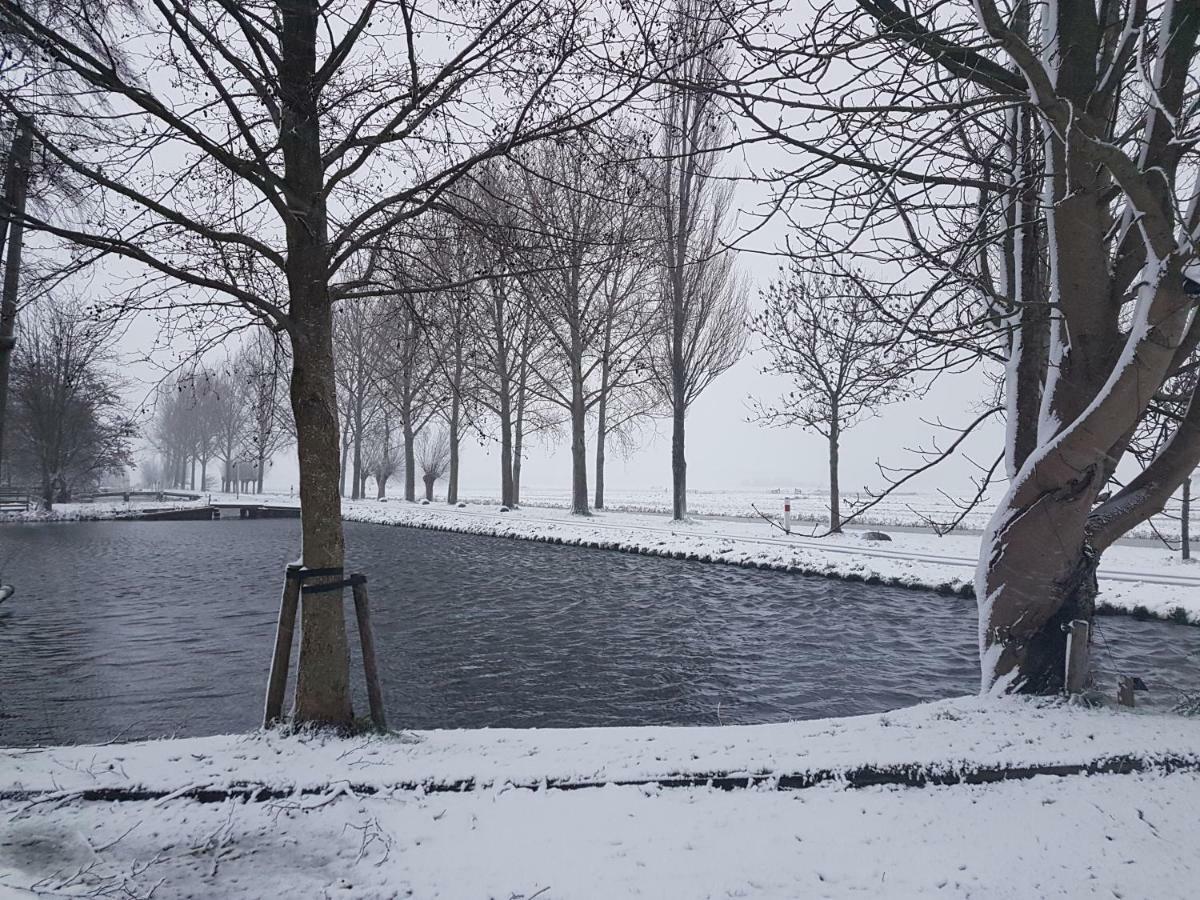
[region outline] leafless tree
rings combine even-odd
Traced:
[[[286,424],[291,415],[287,404],[289,359],[287,348],[267,329],[259,328],[252,332],[239,351],[234,364],[236,376],[240,383],[248,418],[244,452],[253,462],[257,480],[256,491],[263,493],[265,473],[276,455],[294,440]]]
[[[645,380],[645,357],[651,332],[648,321],[652,305],[643,301],[650,261],[644,239],[650,207],[644,202],[647,184],[644,168],[621,149],[637,138],[622,127],[537,146],[519,168],[519,193],[510,194],[510,203],[519,207],[520,284],[551,348],[535,372],[534,393],[563,409],[570,417],[572,458],[572,512],[589,514],[585,426],[590,412],[620,388],[637,379]]]
[[[907,397],[911,389],[912,357],[897,340],[893,325],[878,313],[878,306],[850,279],[808,273],[793,260],[765,292],[763,309],[752,318],[750,326],[771,361],[762,371],[789,376],[794,387],[773,404],[756,404],[758,419],[772,425],[796,425],[816,431],[827,439],[830,500],[830,532],[842,531],[839,477],[839,450],[844,433],[885,404]]]
[[[383,302],[371,299],[341,305],[334,313],[334,359],[339,408],[345,442],[342,457],[340,489],[344,496],[346,474],[351,476],[351,499],[359,499],[365,474],[363,470],[363,442],[381,411],[383,403],[377,368],[385,346],[381,336],[385,312]]]
[[[382,413],[369,429],[364,443],[364,468],[366,473],[375,480],[377,500],[385,498],[387,483],[403,466],[403,440],[396,433],[391,421],[389,410],[385,407]]]
[[[729,52],[725,39],[730,36],[730,23],[714,0],[679,0],[676,7],[674,47],[680,58],[674,80],[663,90],[659,105],[662,122],[660,180],[661,225],[660,249],[664,274],[660,337],[653,357],[657,386],[670,408],[672,420],[672,510],[675,520],[686,518],[686,418],[689,407],[711,382],[735,363],[744,349],[745,293],[734,272],[732,252],[722,246],[733,186],[718,179],[717,167],[726,143],[723,101],[712,88],[724,84]]]
[[[423,430],[416,441],[415,459],[420,468],[425,488],[425,499],[432,502],[435,482],[445,476],[449,467],[451,449],[448,432],[442,428],[432,426]]]
[[[23,226],[72,242],[77,267],[114,255],[138,262],[149,274],[140,288],[120,301],[122,309],[200,304],[212,327],[221,327],[230,309],[260,317],[291,342],[291,399],[300,468],[304,565],[319,569],[341,568],[345,551],[338,493],[339,441],[332,343],[333,300],[379,292],[369,273],[338,281],[339,274],[400,222],[418,215],[474,166],[530,142],[590,124],[625,104],[659,71],[656,12],[638,3],[613,7],[554,0],[420,6],[364,0],[256,0],[246,3],[143,2],[111,19],[62,22],[23,0],[0,0],[0,31],[39,49],[34,61],[9,71],[0,102],[9,114],[28,116],[37,146],[91,186],[81,215],[62,208],[40,216],[26,210]],[[336,596],[302,610],[299,671],[295,719],[343,725],[351,721],[348,654],[341,600]],[[49,69],[72,83],[80,103],[70,111],[48,106],[41,88]],[[286,297],[249,288],[236,275],[250,257],[273,272]],[[139,73],[122,63],[120,49],[137,46]]]
[[[54,502],[70,500],[73,491],[93,485],[105,473],[120,471],[132,463],[130,443],[136,430],[120,399],[118,381],[111,370],[111,333],[62,301],[45,300],[38,308],[28,310],[21,331],[22,342],[14,356],[12,370],[12,433],[10,439],[14,467],[39,483],[43,508],[50,510]]]
[[[501,504],[512,508],[520,503],[520,473],[525,436],[550,424],[530,392],[531,373],[542,368],[547,350],[544,324],[532,311],[532,299],[516,276],[523,262],[518,243],[518,208],[507,201],[505,175],[496,164],[482,167],[454,203],[458,217],[468,225],[476,268],[482,278],[471,286],[473,313],[468,319],[470,349],[466,356],[466,391],[481,414],[493,416],[497,427],[501,475]],[[485,427],[478,426],[479,434],[486,435]]]
[[[411,258],[414,248],[407,238],[389,253],[385,267],[390,271],[396,293],[381,313],[384,348],[377,364],[378,380],[389,408],[394,415],[403,438],[405,489],[404,498],[410,502],[416,499],[415,441],[417,436],[443,407],[448,393],[435,377],[438,370],[438,360],[432,349],[430,329],[437,300],[435,291],[430,291],[406,263]]]
[[[1098,559],[1115,540],[1159,511],[1200,459],[1200,402],[1194,393],[1159,454],[1137,476],[1101,500],[1162,389],[1200,342],[1200,322],[1184,275],[1195,264],[1200,213],[1194,138],[1198,124],[1194,75],[1200,10],[1195,4],[1059,0],[1055,4],[862,0],[853,6],[827,8],[799,35],[774,41],[761,62],[786,76],[739,89],[739,109],[802,161],[781,180],[783,191],[809,208],[824,190],[829,216],[813,234],[835,258],[874,254],[882,267],[916,259],[911,286],[878,294],[916,298],[894,313],[900,326],[950,356],[961,353],[995,359],[1004,369],[1004,408],[1008,429],[1001,459],[1010,482],[982,543],[977,581],[983,689],[1047,693],[1062,689],[1069,624],[1094,615]],[[776,111],[804,109],[781,127]]]

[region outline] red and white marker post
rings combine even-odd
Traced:
[[[784,501],[784,529],[786,533],[790,534],[791,530],[791,514],[790,497],[786,497]]]

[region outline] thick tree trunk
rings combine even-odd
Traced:
[[[1061,691],[1065,683],[1066,635],[1063,626],[1078,618],[1091,622],[1096,596],[1095,572],[1100,558],[1087,533],[1088,516],[1098,489],[1086,472],[1078,483],[1056,490],[1024,492],[1021,481],[1011,487],[985,534],[976,588],[980,610],[980,642],[983,690],[1043,694]]]
[[[377,486],[377,499],[384,499],[386,496],[386,486],[388,478],[384,476],[376,476]]]
[[[267,460],[261,455],[258,459],[257,493],[262,494],[264,490],[265,468]]]
[[[436,476],[424,475],[423,480],[425,488],[425,499],[431,502],[434,498],[434,488],[436,480]]]
[[[302,563],[308,569],[340,569],[344,563],[344,540],[339,492],[339,436],[333,351],[332,305],[328,287],[328,227],[321,153],[319,94],[315,87],[318,5],[314,0],[281,0],[279,93],[282,121],[280,136],[288,210],[285,220],[287,240],[287,273],[293,359],[291,401],[296,429],[300,479]],[[298,675],[293,714],[296,721],[347,727],[352,723],[348,648],[341,591],[329,591],[302,598]],[[307,584],[318,584],[338,576],[311,579]]]
[[[5,174],[4,187],[7,251],[3,284],[0,296],[0,462],[2,462],[12,353],[15,346],[15,326],[23,244],[23,225],[21,218],[25,210],[28,177],[32,148],[32,134],[27,119],[19,117]],[[6,248],[0,245],[0,254]]]
[[[839,471],[839,430],[835,422],[831,427],[829,441],[829,479],[830,501],[830,531],[834,533],[841,533],[842,529],[841,525]]]

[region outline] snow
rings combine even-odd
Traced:
[[[1200,720],[1088,709],[1054,703],[971,697],[928,704],[883,715],[743,727],[442,731],[344,739],[274,732],[104,746],[0,751],[0,895],[35,888],[63,895],[175,896],[268,897],[582,897],[1119,896],[1189,897],[1195,885],[1194,809],[1200,800]],[[1066,765],[1102,761],[1127,754],[1146,756],[1152,765],[1141,774],[1040,776],[1020,781],[916,787],[885,785],[851,788],[838,777],[864,765],[947,774],[997,766]],[[663,786],[654,782],[682,773],[757,773],[759,786],[726,791],[709,785]],[[202,803],[181,795],[190,786],[276,788],[272,796]],[[144,787],[162,796],[118,802],[82,798],[79,790]],[[779,791],[772,777],[817,772],[830,776],[813,787]],[[578,790],[555,789],[561,779],[596,785]],[[470,778],[466,790],[436,790]]]
[[[605,512],[586,517],[572,515],[566,510],[526,507],[501,514],[496,507],[469,505],[463,509],[437,505],[425,507],[401,502],[347,501],[342,509],[346,520],[426,528],[586,546],[787,571],[960,594],[972,592],[981,538],[975,535],[953,534],[941,537],[927,533],[891,532],[892,542],[865,542],[857,530],[821,538],[786,534],[763,521],[694,520],[683,524],[651,514]],[[1134,612],[1162,618],[1179,615],[1180,608],[1192,623],[1200,623],[1200,566],[1180,561],[1164,549],[1119,544],[1105,552],[1099,574],[1101,608],[1107,611]]]

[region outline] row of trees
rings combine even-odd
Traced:
[[[603,506],[606,452],[645,416],[676,412],[677,512],[686,514],[682,418],[707,385],[736,361],[744,349],[745,291],[724,245],[729,191],[713,186],[711,167],[690,176],[686,216],[679,216],[671,165],[647,155],[647,135],[620,119],[573,135],[529,146],[502,163],[489,163],[447,196],[417,227],[394,233],[372,264],[393,293],[341,306],[334,317],[335,368],[342,435],[343,493],[348,475],[350,497],[362,496],[367,477],[374,477],[380,496],[390,475],[404,472],[406,499],[414,499],[416,438],[427,428],[445,430],[449,452],[447,501],[458,500],[460,443],[469,434],[499,446],[501,502],[519,504],[522,452],[531,434],[554,427],[569,431],[572,456],[572,509],[579,514]],[[720,129],[709,122],[702,131],[701,150],[720,140]],[[589,496],[588,431],[594,435],[594,495]]]
[[[0,105],[37,148],[36,155],[71,175],[74,203],[25,207],[6,182],[7,234],[28,230],[71,247],[67,270],[120,256],[148,273],[119,311],[192,305],[212,317],[254,314],[290,344],[290,395],[301,473],[305,566],[339,568],[345,555],[338,500],[342,441],[334,357],[334,306],[402,298],[414,324],[452,345],[435,354],[443,385],[471,377],[471,342],[453,350],[452,295],[487,296],[505,315],[514,296],[525,308],[533,355],[510,353],[514,332],[505,329],[493,389],[438,388],[446,404],[514,406],[513,383],[570,423],[576,509],[587,509],[585,425],[590,414],[602,433],[623,402],[603,384],[653,380],[634,352],[611,349],[640,331],[604,308],[668,309],[676,489],[685,485],[684,439],[687,275],[705,255],[693,187],[707,182],[721,139],[689,153],[684,141],[713,134],[722,103],[734,111],[748,142],[769,142],[791,158],[762,179],[776,190],[771,209],[804,212],[800,252],[838,264],[929,373],[992,362],[1003,371],[993,412],[1009,426],[993,467],[1009,484],[981,551],[978,582],[984,688],[1046,692],[1062,686],[1065,624],[1093,616],[1096,566],[1106,546],[1157,511],[1200,459],[1200,398],[1179,379],[1194,367],[1200,327],[1189,279],[1200,241],[1195,74],[1200,11],[1194,3],[1129,0],[919,0],[823,4],[806,20],[771,18],[768,4],[523,2],[395,7],[370,0],[278,0],[274,3],[46,3],[0,0],[0,26],[9,44]],[[303,609],[296,718],[336,723],[351,720],[342,605],[332,599]],[[632,108],[657,122],[646,152],[594,154],[605,122]],[[626,252],[652,182],[664,253]],[[1136,458],[1135,437],[1160,432],[1159,450],[1133,479],[1118,479],[1120,462]],[[404,403],[404,365],[388,368],[387,404]],[[481,267],[456,249],[477,240],[497,262]],[[500,426],[510,488],[520,453]],[[634,278],[640,265],[660,267],[667,277]],[[140,72],[133,73],[122,52],[137,45]],[[638,161],[654,154],[666,163],[647,172]],[[429,294],[439,297],[439,314],[421,309]]]
[[[223,366],[198,365],[159,386],[151,438],[159,460],[143,462],[142,481],[148,485],[205,490],[211,463],[219,464],[220,490],[263,490],[263,480],[274,456],[292,442],[291,418],[287,408],[287,352],[268,331],[255,329]]]

